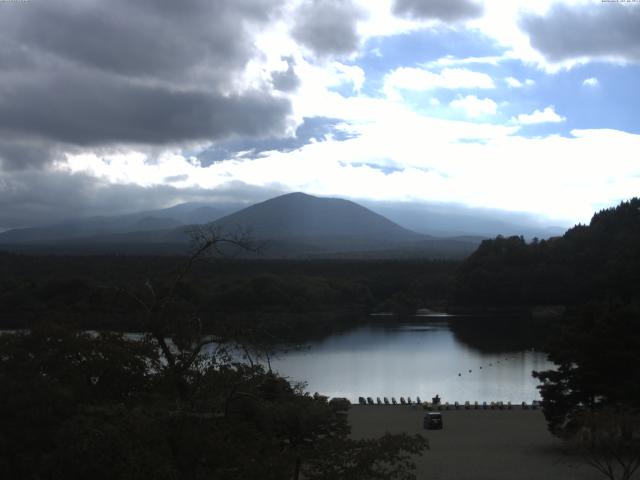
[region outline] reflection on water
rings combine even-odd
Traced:
[[[451,327],[448,321],[432,318],[427,321],[388,325],[380,324],[368,325],[334,335],[311,345],[306,349],[290,351],[271,359],[272,368],[290,380],[308,382],[307,390],[330,396],[346,397],[356,402],[359,396],[384,397],[420,397],[425,401],[439,393],[443,402],[486,401],[500,401],[516,403],[538,399],[537,382],[531,375],[532,370],[553,369],[553,364],[547,361],[544,353],[521,347],[524,343],[514,333],[515,326],[502,329],[510,323],[482,323],[493,326],[486,328],[458,322]],[[144,334],[126,333],[125,338],[140,340]],[[0,330],[0,334],[27,332],[22,330]],[[210,353],[217,347],[213,344],[204,349]],[[530,338],[533,334],[523,329],[521,334]],[[513,345],[521,345],[515,350]]]
[[[360,327],[313,344],[306,350],[289,352],[271,360],[272,366],[282,375],[294,381],[306,381],[310,392],[316,391],[329,396],[344,396],[354,401],[360,396],[382,397],[419,396],[424,400],[438,394],[445,401],[494,401],[529,402],[539,398],[536,381],[531,375],[531,371],[552,368],[544,353],[529,350],[485,353],[471,348],[457,340],[446,321],[397,325],[392,327],[376,325]]]

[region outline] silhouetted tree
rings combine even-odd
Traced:
[[[543,410],[550,430],[553,434],[576,445],[585,453],[588,463],[612,479],[620,478],[629,479],[640,464],[640,371],[637,367],[640,362],[640,308],[635,305],[592,305],[577,309],[565,318],[549,348],[549,358],[557,365],[556,369],[533,373],[542,383],[539,388],[541,393]]]
[[[573,446],[577,448],[587,463],[610,480],[630,480],[640,466],[640,415],[638,411],[634,411],[609,408],[585,411],[581,420],[583,428],[572,440]]]

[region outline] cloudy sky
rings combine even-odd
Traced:
[[[84,215],[116,213],[168,206],[185,201],[257,201],[288,191],[375,201],[449,204],[527,213],[557,225],[588,221],[593,211],[640,194],[640,2],[524,0],[136,0],[29,0],[0,2],[0,230]]]

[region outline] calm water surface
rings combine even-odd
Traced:
[[[393,326],[365,326],[332,336],[322,341],[310,345],[307,349],[282,354],[271,361],[273,369],[293,381],[307,381],[307,391],[332,396],[344,396],[356,402],[359,396],[392,397],[409,396],[413,399],[419,395],[423,401],[439,393],[443,401],[494,401],[529,402],[540,398],[536,387],[538,381],[531,376],[532,370],[544,370],[552,367],[545,354],[531,350],[505,353],[484,353],[457,340],[446,322],[399,325]]]
[[[437,322],[432,320],[419,323],[384,325],[368,325],[334,335],[300,350],[280,354],[271,360],[272,368],[291,381],[306,381],[308,392],[319,392],[325,395],[346,397],[355,402],[359,396],[384,397],[419,397],[426,401],[438,393],[444,402],[509,401],[516,403],[541,399],[537,390],[537,380],[530,375],[533,370],[546,370],[554,367],[542,352],[530,350],[498,353],[485,353],[458,340],[446,320]],[[127,334],[131,338],[139,338],[141,334]]]

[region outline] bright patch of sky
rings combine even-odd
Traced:
[[[386,75],[395,69],[406,67],[416,67],[447,58],[461,59],[469,57],[485,57],[498,56],[503,53],[503,49],[496,47],[488,38],[478,43],[478,34],[466,31],[455,31],[439,28],[432,30],[419,30],[386,37],[375,37],[370,39],[363,48],[363,55],[355,61],[367,72],[368,94],[373,95],[382,87]],[[444,67],[453,67],[454,65],[440,64]]]

